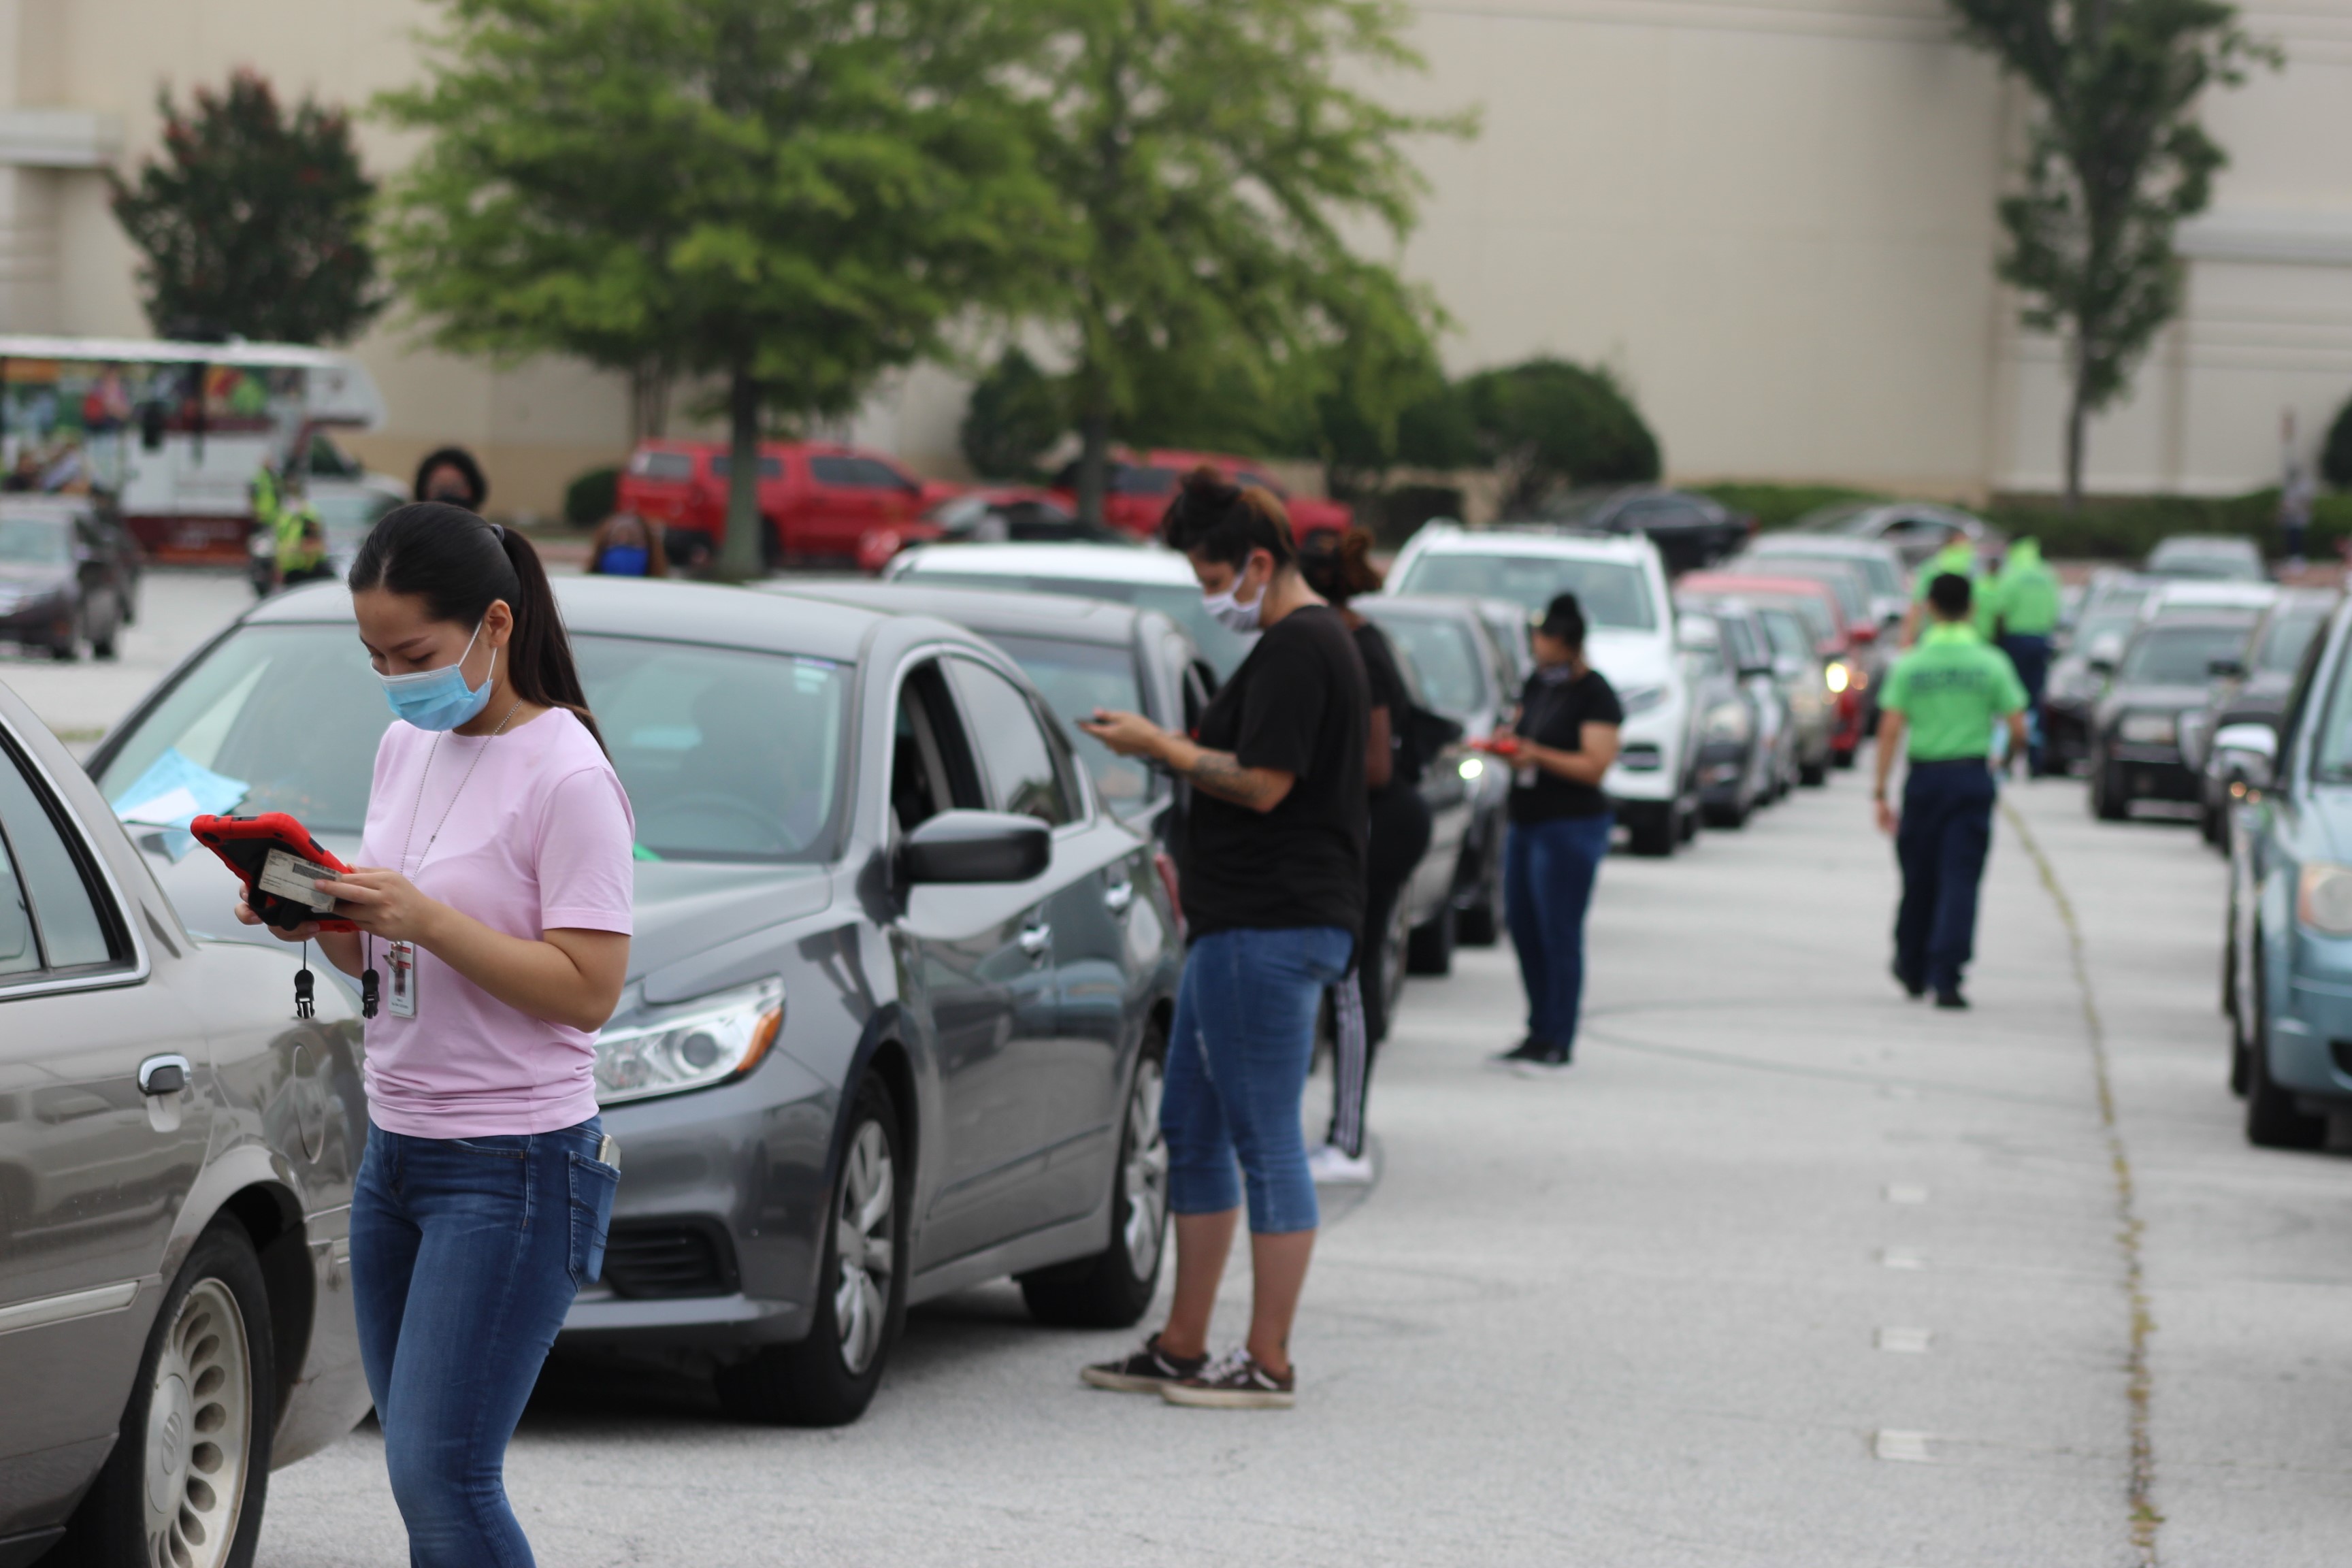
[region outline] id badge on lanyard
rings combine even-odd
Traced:
[[[417,1015],[417,950],[414,942],[406,941],[390,941],[386,948],[387,992],[385,1005],[390,1016],[414,1019]]]

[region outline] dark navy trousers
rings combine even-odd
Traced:
[[[1903,983],[1945,992],[1958,989],[1963,969],[1971,957],[1979,885],[1989,849],[1996,793],[1994,780],[1983,758],[1910,763],[1895,841],[1904,886],[1895,926],[1895,969]]]
[[[2010,634],[2000,638],[2000,646],[2010,658],[2027,695],[2030,772],[2038,776],[2044,771],[2045,743],[2042,708],[2051,655],[2051,640],[2046,635]]]

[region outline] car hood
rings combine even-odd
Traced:
[[[2204,709],[2210,698],[2210,687],[2202,685],[2137,684],[2116,683],[2100,699],[2099,712],[2106,716],[2126,710],[2186,710]]]
[[[641,860],[635,865],[635,926],[628,973],[633,979],[674,967],[746,935],[820,912],[830,903],[832,879],[823,867]],[[276,938],[236,921],[232,910],[239,896],[238,881],[215,856],[197,847],[174,860],[164,850],[165,835],[152,830],[132,830],[152,872],[191,931],[210,940],[275,945]],[[349,864],[359,853],[356,835],[320,835],[321,846]]]
[[[1620,691],[1636,686],[1675,686],[1675,662],[1667,640],[1654,633],[1595,629],[1588,633],[1585,651],[1589,663]]]
[[[35,592],[65,588],[76,575],[70,566],[26,563],[0,563],[0,584],[23,595]]]

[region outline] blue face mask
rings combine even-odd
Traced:
[[[646,576],[649,563],[649,551],[643,546],[613,545],[606,547],[598,564],[603,574],[632,575]]]
[[[479,625],[457,663],[440,668],[398,675],[379,675],[393,716],[424,731],[449,731],[478,716],[488,703],[495,669],[496,649],[493,653],[490,670],[478,689],[467,687],[462,668],[479,635]]]

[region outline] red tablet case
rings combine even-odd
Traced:
[[[318,844],[298,819],[285,813],[268,813],[250,817],[201,815],[190,821],[189,833],[212,851],[243,881],[247,904],[268,924],[287,931],[315,919],[322,931],[352,931],[357,929],[351,921],[320,915],[310,907],[259,889],[257,883],[270,848],[281,848],[301,859],[341,872],[351,868]]]

